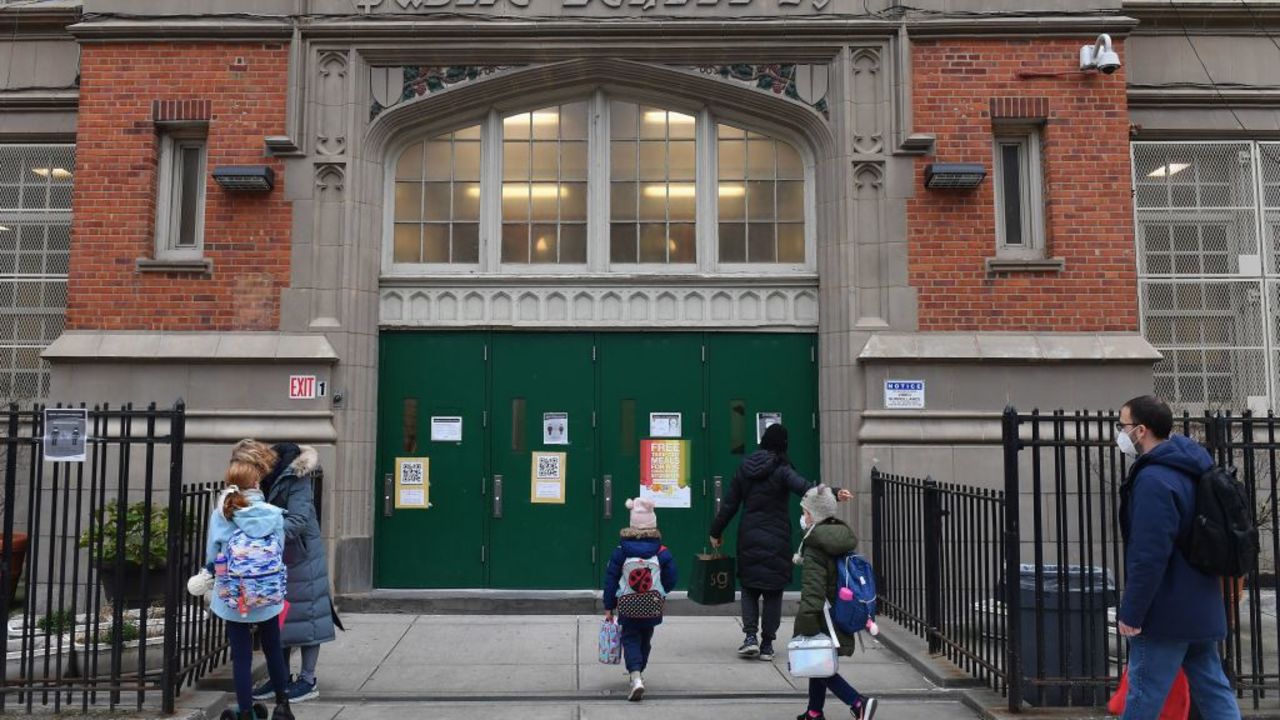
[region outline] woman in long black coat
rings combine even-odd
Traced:
[[[733,477],[728,493],[710,529],[710,541],[715,548],[721,545],[723,532],[741,506],[743,513],[739,524],[737,544],[738,576],[741,591],[741,608],[745,639],[737,651],[740,656],[771,660],[774,655],[773,643],[781,621],[782,592],[790,583],[793,575],[791,528],[788,504],[788,495],[802,496],[813,484],[795,471],[787,454],[789,433],[780,423],[768,427],[761,437],[759,449],[744,459]],[[848,491],[839,490],[836,497],[846,501],[852,496]]]

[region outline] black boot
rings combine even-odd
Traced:
[[[276,695],[276,705],[270,720],[295,720],[295,717],[291,710],[287,694],[281,693]]]
[[[229,708],[221,712],[219,720],[256,720],[254,710],[244,711],[233,710]]]
[[[267,706],[260,702],[255,702],[253,705],[253,713],[257,720],[268,720],[269,712]]]

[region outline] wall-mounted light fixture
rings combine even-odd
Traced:
[[[1092,70],[1097,70],[1105,74],[1114,74],[1121,66],[1121,62],[1117,53],[1113,49],[1111,37],[1107,34],[1102,34],[1097,37],[1094,46],[1086,45],[1081,47],[1080,54],[1080,69],[1085,71]]]
[[[980,163],[932,163],[925,166],[925,187],[931,189],[969,189],[978,187],[986,176],[986,167]]]
[[[270,167],[263,165],[250,165],[246,166],[224,166],[216,168],[213,172],[214,179],[223,189],[242,191],[271,191],[274,186],[274,172]]]

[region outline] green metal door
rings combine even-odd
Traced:
[[[758,428],[763,414],[778,414],[789,433],[789,454],[798,472],[808,480],[817,482],[819,470],[817,402],[816,336],[808,334],[707,334],[709,473],[711,477],[712,515],[718,510],[718,499],[725,494],[738,466],[758,445]],[[737,518],[725,532],[726,554],[735,554],[737,523]],[[798,539],[799,498],[792,498],[793,539]]]
[[[688,564],[696,550],[704,547],[710,502],[707,495],[706,448],[704,425],[705,379],[703,357],[703,335],[699,333],[599,334],[601,487],[597,508],[601,518],[600,554],[602,567],[618,541],[619,530],[628,524],[628,513],[624,502],[640,494],[642,443],[646,440],[683,440],[682,452],[687,454],[687,486],[667,494],[660,485],[648,494],[659,499],[658,520],[665,544],[677,554],[677,563]]]
[[[492,334],[490,346],[491,386],[491,486],[486,508],[490,527],[489,558],[489,587],[537,589],[576,589],[594,587],[596,523],[592,500],[597,457],[593,418],[595,395],[595,366],[591,333]],[[547,480],[534,481],[535,452],[565,453],[562,498],[553,497],[553,483]],[[544,421],[553,423],[552,437],[544,437]]]
[[[486,394],[485,337],[475,333],[383,333],[380,338],[377,474],[375,486],[376,543],[376,583],[382,588],[473,588],[485,585],[482,558],[485,530],[482,495],[486,450],[483,418]],[[394,509],[394,477],[396,457],[429,457],[429,501],[429,509]],[[461,418],[462,441],[432,442],[431,418]]]

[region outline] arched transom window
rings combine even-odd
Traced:
[[[709,110],[665,108],[597,93],[591,98],[518,112],[492,113],[483,121],[411,143],[396,157],[387,266],[390,273],[441,272],[604,272],[811,271],[813,263],[811,192],[805,161],[794,144],[715,117]]]

